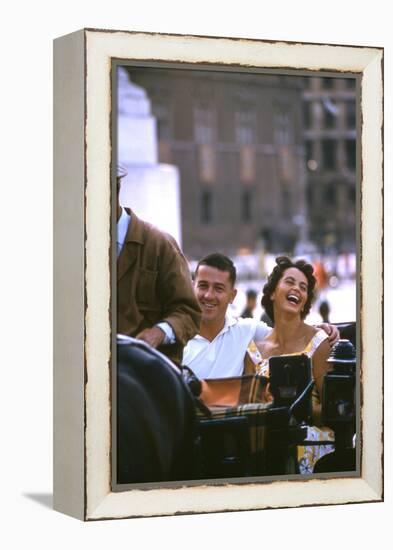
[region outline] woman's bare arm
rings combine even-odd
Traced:
[[[331,368],[327,360],[329,356],[330,352],[330,346],[328,341],[326,338],[319,346],[313,355],[312,359],[313,369],[313,376],[315,381],[318,394],[321,399],[322,396],[323,380],[325,375]]]
[[[316,406],[314,402],[313,413],[313,419],[316,425],[319,425],[321,421],[321,405],[322,395],[324,376],[331,368],[327,360],[329,356],[331,350],[330,345],[327,339],[322,342],[313,355],[312,360],[313,375],[319,399],[319,404]]]

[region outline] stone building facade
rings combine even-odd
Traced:
[[[228,71],[139,67],[127,66],[130,80],[146,90],[157,125],[158,163],[174,165],[179,169],[182,240],[183,250],[190,259],[196,259],[211,251],[217,250],[232,256],[260,251],[291,254],[307,249],[307,243],[314,242],[316,251],[336,253],[355,250],[356,146],[356,108],[354,79],[290,76]]]

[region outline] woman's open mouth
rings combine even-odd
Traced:
[[[288,294],[287,296],[287,300],[297,305],[300,301],[300,297],[294,294]]]

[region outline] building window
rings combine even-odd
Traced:
[[[324,126],[326,129],[330,129],[335,127],[336,121],[336,116],[330,110],[326,109],[325,108],[324,115]]]
[[[338,114],[339,114],[339,108],[337,104],[328,97],[324,97],[322,101],[323,106],[324,120],[324,126],[327,130],[335,127]]]
[[[207,224],[211,223],[212,219],[212,195],[211,191],[207,190],[206,190],[202,192],[201,201],[201,219],[202,223],[207,223]]]
[[[336,188],[334,184],[330,184],[325,187],[323,196],[325,205],[333,207],[336,206]]]
[[[153,103],[153,114],[157,120],[157,134],[158,140],[167,140],[171,139],[171,127],[170,114],[169,109],[167,105],[162,103]]]
[[[313,159],[313,142],[309,140],[308,140],[306,141],[305,142],[305,151],[306,161]]]
[[[326,78],[322,78],[322,88],[326,90],[327,89],[333,89],[334,87],[334,78],[324,77]]]
[[[246,223],[250,223],[252,220],[252,195],[250,191],[246,190],[247,191],[243,191],[241,199],[241,217],[243,222]]]
[[[346,104],[346,125],[348,129],[355,129],[356,127],[356,105],[355,101],[347,101]]]
[[[348,200],[353,204],[357,203],[356,202],[356,188],[354,187],[349,187],[348,190]]]
[[[336,145],[337,147],[336,141],[330,139],[322,140],[322,149],[323,165],[324,169],[329,170],[333,170],[336,165]]]
[[[303,104],[303,116],[305,128],[308,129],[312,127],[312,114],[311,103],[307,101],[306,100]]]
[[[172,131],[171,108],[168,99],[165,99],[166,95],[161,89],[162,95],[158,100],[154,99],[152,102],[152,110],[153,114],[156,119],[156,128],[158,144],[158,154],[159,162],[166,163],[172,163],[172,158],[170,144],[171,139],[173,139]]]
[[[194,121],[195,139],[198,144],[209,144],[213,143],[215,135],[215,119],[213,109],[205,103],[201,103],[195,106],[194,111]]]
[[[291,205],[290,194],[288,190],[284,188],[283,188],[281,193],[282,199],[282,214],[284,218],[289,218],[291,214]]]
[[[157,118],[157,132],[158,140],[160,141],[170,139],[170,128],[168,120],[160,118]]]
[[[237,144],[243,145],[247,145],[255,143],[256,139],[256,114],[251,108],[245,107],[235,111],[234,115],[235,129],[235,140]]]
[[[290,112],[286,110],[285,106],[278,106],[274,115],[273,121],[274,129],[275,141],[277,145],[285,146],[293,143],[293,132],[292,121]]]
[[[325,128],[329,129],[334,128],[336,119],[334,115],[329,111],[325,110],[324,124]]]
[[[352,139],[353,140],[346,140],[345,144],[346,154],[347,163],[347,167],[352,170],[355,170],[356,166],[356,141]]]

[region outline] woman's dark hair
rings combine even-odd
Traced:
[[[314,296],[314,290],[316,282],[316,279],[313,274],[313,266],[302,259],[294,261],[285,256],[276,257],[276,265],[269,276],[267,281],[263,288],[263,294],[261,303],[268,316],[274,321],[273,303],[270,297],[276,288],[285,271],[289,268],[295,268],[302,272],[306,276],[308,284],[307,295],[307,300],[301,313],[301,318],[304,319],[309,313]]]

